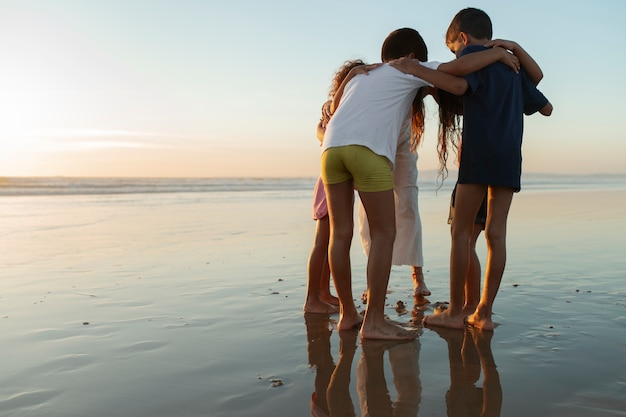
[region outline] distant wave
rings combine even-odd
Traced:
[[[170,193],[201,193],[251,191],[312,191],[316,178],[97,178],[75,177],[0,177],[0,196],[74,195]],[[626,188],[626,175],[581,175],[577,176],[548,174],[536,174],[532,173],[522,176],[522,190],[590,189],[613,189]],[[435,172],[420,172],[419,185],[421,190],[437,190],[440,184]],[[451,172],[439,191],[450,190],[454,184],[455,173]]]
[[[121,194],[172,193],[199,193],[249,191],[271,191],[313,189],[315,178],[166,178],[92,178],[70,177],[6,177],[0,179],[0,196],[68,195]]]

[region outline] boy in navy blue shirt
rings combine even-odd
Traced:
[[[468,324],[486,330],[493,330],[492,306],[501,282],[506,262],[506,227],[508,214],[514,192],[520,191],[521,163],[521,150],[523,130],[523,115],[538,112],[547,116],[552,113],[552,105],[535,86],[543,76],[542,71],[529,54],[515,42],[500,40],[491,41],[492,25],[488,15],[481,10],[467,7],[456,14],[450,25],[446,37],[446,44],[457,57],[495,46],[505,47],[519,59],[522,68],[518,74],[498,62],[466,76],[467,89],[463,97],[463,119],[462,142],[455,206],[455,214],[452,224],[452,239],[450,263],[450,305],[444,312],[424,318],[425,325],[461,328]],[[475,219],[485,194],[488,202],[485,232],[488,252],[484,284],[479,305],[473,313],[463,311],[465,281],[471,257],[471,244]],[[429,76],[423,68],[412,66],[414,75],[429,81]],[[393,65],[400,69],[406,64],[401,62]],[[443,126],[444,130],[453,129],[457,126]]]

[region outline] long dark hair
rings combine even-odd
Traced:
[[[442,182],[448,175],[447,162],[450,150],[453,150],[457,156],[457,165],[460,159],[462,130],[461,119],[463,112],[463,101],[461,96],[457,96],[440,89],[437,92],[437,100],[439,107],[439,127],[437,148],[439,161],[439,176]]]

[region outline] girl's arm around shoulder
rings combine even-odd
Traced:
[[[513,54],[508,52],[505,48],[495,47],[490,49],[483,51],[468,54],[449,62],[441,64],[438,68],[439,71],[443,71],[450,74],[458,76],[463,76],[479,70],[489,65],[499,61],[508,66],[516,72],[519,72],[520,62],[518,58]]]
[[[438,70],[431,69],[421,64],[418,60],[405,57],[403,57],[396,60],[390,61],[389,64],[393,67],[405,73],[413,75],[424,80],[438,88],[442,89],[456,95],[463,95],[467,89],[467,82],[462,78],[454,76]]]

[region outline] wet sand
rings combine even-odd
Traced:
[[[626,251],[626,192],[614,190],[523,191],[515,196],[509,222],[508,264],[494,308],[495,332],[424,330],[416,342],[360,342],[354,332],[336,332],[334,316],[302,314],[308,257],[315,224],[310,219],[310,192],[292,192],[20,197],[0,198],[0,322],[3,344],[2,372],[0,378],[0,416],[298,416],[393,415],[421,416],[476,415],[533,416],[626,416]],[[391,319],[405,324],[433,311],[436,302],[448,300],[448,193],[421,192],[420,205],[424,227],[425,277],[432,296],[414,302],[409,267],[393,267],[386,310]],[[357,243],[353,249],[354,295],[358,301],[365,286],[365,260]],[[401,300],[409,312],[399,315],[393,307]],[[484,244],[478,248],[484,261]]]

